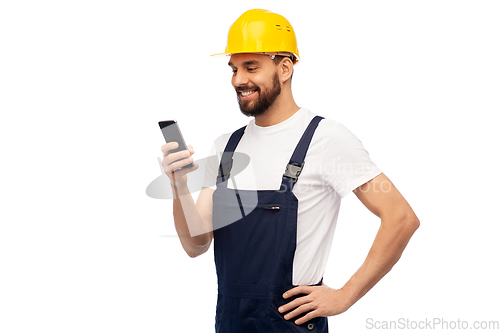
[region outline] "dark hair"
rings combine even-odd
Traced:
[[[290,58],[291,61],[294,62],[294,57],[291,53],[289,56],[283,55],[275,55],[275,56],[274,60],[273,58],[274,64],[278,65],[281,61],[282,59],[286,57]]]
[[[273,60],[274,64],[277,65],[280,63],[283,58],[287,57],[289,57],[293,64],[295,58],[293,54],[288,54],[290,55],[275,55],[274,59]],[[290,77],[290,81],[293,77],[293,68],[292,70],[292,75]]]

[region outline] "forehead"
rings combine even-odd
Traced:
[[[231,66],[232,65],[237,67],[242,65],[255,64],[259,64],[264,65],[271,62],[272,61],[268,55],[259,54],[247,53],[242,53],[238,54],[232,54],[231,56],[228,64]]]

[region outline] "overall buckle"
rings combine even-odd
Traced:
[[[297,180],[305,163],[304,161],[301,166],[297,166],[293,164],[288,163],[284,173],[282,177],[286,177],[294,179],[294,181],[298,181]]]
[[[232,167],[233,163],[233,159],[231,159],[229,163],[224,165],[221,165],[220,164],[217,178],[219,179],[223,177],[224,177],[227,179],[228,179],[230,175],[230,171]]]

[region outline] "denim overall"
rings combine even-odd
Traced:
[[[323,117],[316,116],[309,124],[294,151],[283,175],[280,190],[240,190],[227,188],[232,162],[233,153],[243,135],[245,127],[240,128],[232,134],[226,146],[220,163],[216,189],[213,195],[214,255],[218,280],[218,293],[215,328],[217,333],[265,333],[269,332],[290,333],[328,333],[327,317],[317,317],[298,326],[293,322],[306,314],[304,313],[287,321],[277,308],[305,294],[297,295],[284,300],[282,296],[284,292],[295,287],[292,283],[292,266],[296,247],[298,198],[291,191],[301,171],[310,142],[317,126]]]

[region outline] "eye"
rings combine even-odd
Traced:
[[[252,68],[254,67],[250,68],[247,68],[248,71],[253,71],[257,69],[258,68]]]

